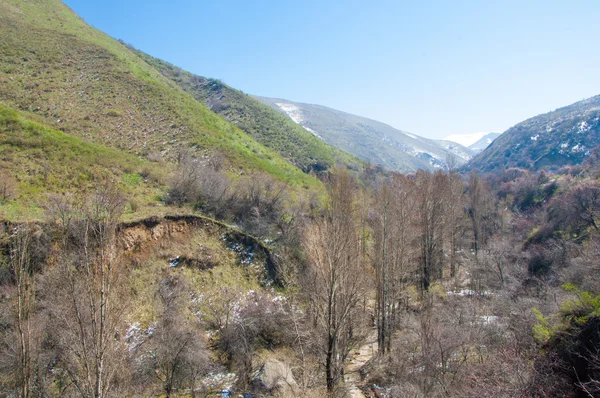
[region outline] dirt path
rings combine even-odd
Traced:
[[[347,362],[344,375],[344,381],[346,385],[348,393],[348,397],[353,398],[365,398],[365,396],[357,386],[362,383],[362,378],[360,374],[360,370],[364,364],[376,355],[378,350],[377,335],[377,330],[373,329],[369,334],[364,344],[360,347],[352,351]]]

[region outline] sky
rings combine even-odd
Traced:
[[[404,1],[250,0],[63,0],[89,24],[150,54],[198,75],[221,79],[227,84],[246,93],[326,106],[380,121],[402,130],[432,138],[489,131],[502,132],[521,121],[600,93],[600,52],[597,47],[600,33],[600,0],[445,1],[421,0]]]

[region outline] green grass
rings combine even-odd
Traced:
[[[100,182],[107,181],[117,181],[121,190],[132,200],[136,200],[143,207],[160,205],[154,198],[162,196],[166,171],[163,167],[116,149],[97,144],[87,143],[58,131],[46,127],[28,119],[26,115],[8,108],[0,103],[0,171],[14,179],[16,192],[12,200],[0,205],[0,218],[12,220],[27,219],[39,219],[43,214],[43,206],[49,193],[63,193],[72,192],[81,193],[95,189]],[[148,175],[146,183],[140,174]]]
[[[231,172],[250,171],[266,172],[292,186],[321,189],[320,182],[295,167],[276,153],[211,111],[119,42],[88,26],[67,7],[58,0],[41,0],[34,3],[21,0],[0,1],[0,101],[12,108],[28,112],[30,119],[82,140],[120,149],[140,157],[158,153],[167,160],[173,159],[178,148],[193,146],[200,156],[217,151],[225,155]]]

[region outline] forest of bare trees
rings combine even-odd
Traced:
[[[599,390],[598,270],[600,193],[593,169],[567,170],[559,175],[511,169],[498,176],[461,175],[452,171],[422,172],[406,175],[369,170],[359,173],[339,168],[322,176],[326,194],[294,197],[281,182],[259,175],[233,180],[223,170],[219,160],[202,162],[183,152],[165,200],[179,210],[193,207],[269,242],[270,259],[259,267],[274,267],[279,279],[267,281],[263,270],[251,270],[253,256],[221,237],[217,239],[240,256],[237,265],[245,276],[205,297],[197,282],[222,273],[215,258],[202,248],[207,264],[198,259],[183,266],[171,258],[146,276],[143,270],[150,253],[132,259],[119,244],[126,196],[112,183],[103,183],[89,193],[49,195],[43,222],[3,224],[0,381],[1,395],[20,397],[55,396],[105,397],[118,396],[208,396],[222,390],[209,384],[217,375],[233,375],[229,392],[294,396],[344,396],[349,387],[348,369],[366,343],[375,348],[360,369],[360,388],[365,396],[389,397],[498,396],[596,396]],[[287,372],[285,386],[266,387],[260,376],[270,355],[280,358],[276,364]],[[131,322],[141,302],[147,308],[145,329]],[[156,254],[186,242],[159,243]]]

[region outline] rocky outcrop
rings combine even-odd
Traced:
[[[260,258],[264,259],[267,278],[277,285],[281,285],[282,281],[278,274],[271,250],[260,240],[244,232],[213,219],[205,217],[192,215],[173,215],[162,217],[153,217],[133,222],[120,224],[118,230],[118,239],[119,245],[124,253],[134,255],[155,246],[162,241],[172,239],[185,239],[186,235],[199,228],[209,231],[214,234],[220,234],[227,242],[241,245]],[[211,269],[213,265],[201,259],[187,259],[185,265],[205,269]]]
[[[253,385],[256,390],[272,393],[278,393],[284,396],[293,395],[294,391],[298,386],[294,378],[290,367],[286,364],[280,361],[273,359],[269,359],[264,362],[256,372],[253,379]]]

